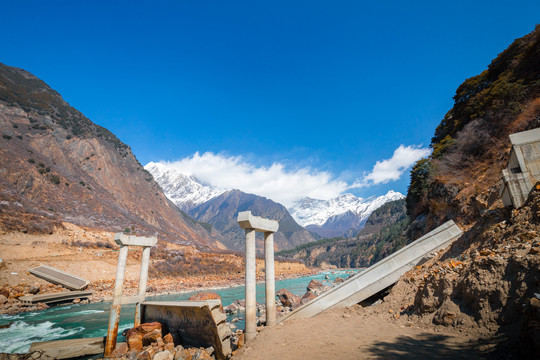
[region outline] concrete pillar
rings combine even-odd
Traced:
[[[120,318],[121,303],[123,286],[128,252],[128,246],[124,246],[120,247],[115,283],[111,307],[110,316],[104,353],[104,357],[110,357],[116,346],[117,337]]]
[[[143,247],[142,260],[141,264],[139,284],[138,291],[138,297],[142,299],[146,294],[147,283],[148,277],[148,271],[150,259],[150,255],[151,247],[147,246],[148,247]],[[134,326],[140,325],[140,319],[141,315],[140,311],[141,309],[140,300],[136,304],[135,318],[134,322]]]
[[[276,323],[275,288],[275,281],[274,258],[274,249],[273,232],[264,232],[265,264],[265,289],[266,311],[266,326],[274,326]]]
[[[246,343],[255,338],[256,334],[256,270],[255,239],[256,231],[253,229],[245,229],[246,239],[245,268],[245,339]]]

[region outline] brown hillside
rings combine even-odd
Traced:
[[[409,214],[421,232],[429,230],[449,219],[454,219],[467,226],[473,224],[479,216],[492,206],[500,207],[498,193],[502,169],[506,166],[510,149],[509,134],[534,128],[540,127],[540,26],[535,31],[517,40],[494,60],[485,71],[479,75],[466,80],[456,91],[454,107],[447,113],[435,132],[432,142],[433,153],[430,158],[419,161],[413,168],[407,200]]]
[[[196,222],[180,211],[164,195],[152,176],[144,170],[129,148],[106,129],[93,123],[82,114],[64,101],[59,94],[42,81],[26,71],[0,64],[0,165],[0,229],[4,231],[49,232],[62,221],[112,231],[120,231],[128,228],[141,234],[155,234],[170,241],[202,247],[216,247],[220,238],[207,224]]]

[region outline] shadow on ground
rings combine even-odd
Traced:
[[[367,349],[371,357],[391,360],[416,359],[487,359],[491,357],[479,349],[483,344],[474,343],[466,344],[459,344],[455,342],[454,338],[444,335],[437,335],[425,333],[415,337],[401,336],[396,341],[388,342],[376,342]]]

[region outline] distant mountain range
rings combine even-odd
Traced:
[[[241,211],[251,211],[255,215],[273,219],[279,221],[279,229],[274,236],[274,242],[276,250],[290,249],[302,244],[315,241],[316,239],[312,234],[297,223],[284,206],[264,197],[252,194],[248,194],[238,190],[229,190],[189,210],[189,214],[200,221],[207,222],[213,225],[225,238],[224,243],[229,249],[238,250],[243,250],[245,245],[245,231],[239,227],[237,221],[237,213]],[[257,245],[258,249],[262,251],[262,235],[258,238]]]
[[[368,217],[377,209],[388,202],[404,198],[403,194],[391,190],[386,194],[382,196],[365,199],[359,198],[351,194],[344,194],[336,198],[328,200],[321,200],[305,198],[295,203],[289,210],[291,214],[298,222],[309,230],[318,234],[324,237],[347,236],[354,236],[363,226]]]
[[[244,193],[238,190],[220,189],[203,184],[194,177],[186,175],[172,165],[152,162],[146,165],[145,169],[150,172],[162,188],[166,196],[181,209],[187,212],[197,220],[211,223],[228,239],[226,243],[237,250],[239,233],[234,218],[238,211],[251,210],[256,215],[280,220],[280,240],[276,238],[276,242],[281,250],[299,245],[304,242],[313,241],[317,237],[352,236],[360,231],[371,213],[385,203],[404,198],[402,194],[390,190],[386,195],[365,199],[359,198],[351,194],[345,194],[330,200],[321,200],[306,198],[297,202],[287,209],[283,206],[273,201],[260,196]],[[226,221],[216,210],[219,203],[220,210],[228,217]],[[259,214],[253,208],[264,203],[269,209],[259,206]],[[309,237],[302,226],[312,233]],[[283,220],[288,224],[285,231]],[[281,239],[282,234],[287,240]]]

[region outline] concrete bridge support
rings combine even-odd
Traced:
[[[279,226],[278,221],[252,216],[250,211],[246,211],[238,213],[238,222],[240,227],[245,229],[246,237],[245,281],[245,299],[246,303],[245,328],[245,339],[246,343],[255,338],[256,334],[256,271],[255,248],[255,235],[257,231],[264,233],[265,239],[264,243],[265,253],[265,282],[266,312],[267,326],[274,326],[276,322],[275,295],[274,257],[273,238],[273,233],[278,230]]]
[[[135,318],[134,322],[135,326],[140,325],[141,308],[141,304],[145,299],[146,292],[151,248],[157,243],[157,237],[144,237],[130,236],[118,232],[115,236],[115,242],[121,246],[119,253],[113,298],[111,306],[109,322],[104,353],[104,357],[111,357],[116,345],[120,315],[121,305],[125,304],[136,303],[136,308]],[[128,252],[128,246],[139,246],[143,248],[138,294],[136,297],[122,297],[123,288]]]

